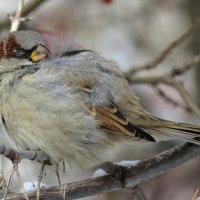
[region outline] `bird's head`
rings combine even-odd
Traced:
[[[30,65],[41,61],[47,58],[49,54],[49,50],[45,47],[45,43],[41,36],[37,32],[31,31],[18,31],[16,32],[10,33],[6,35],[0,39],[0,74],[4,74],[5,73],[14,71],[19,68],[26,65]]]

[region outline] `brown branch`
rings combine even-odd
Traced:
[[[174,81],[173,84],[174,87],[179,93],[183,99],[187,104],[188,106],[194,114],[196,114],[200,119],[200,111],[199,107],[195,104],[193,100],[186,89],[185,88],[183,84],[181,83],[183,82],[178,81]]]
[[[171,43],[160,53],[153,59],[150,61],[144,64],[143,64],[133,67],[126,72],[126,76],[130,76],[136,73],[137,72],[144,70],[151,69],[155,67],[163,61],[172,51],[174,49],[184,42],[200,25],[200,19],[197,19],[182,35]]]
[[[147,83],[152,84],[163,83],[170,84],[172,78],[174,78],[174,77],[182,74],[193,67],[199,66],[200,64],[200,54],[191,58],[185,62],[181,65],[172,67],[172,69],[166,74],[154,76],[153,75],[147,76],[136,76],[138,75],[133,76],[133,74],[130,74],[129,71],[125,72],[125,76],[127,80],[131,83]]]
[[[191,113],[191,109],[187,106],[182,105],[182,104],[177,101],[173,99],[169,96],[165,94],[165,93],[162,89],[157,86],[159,85],[154,85],[154,89],[158,94],[160,96],[167,102],[168,102],[176,107],[179,107],[183,109],[188,112],[190,111]]]
[[[189,109],[200,118],[200,110],[197,105],[196,105],[187,91],[181,82],[174,79],[175,77],[184,73],[189,69],[192,67],[199,66],[200,64],[200,55],[198,55],[193,57],[181,65],[179,66],[173,67],[167,74],[159,75],[153,76],[155,75],[143,76],[136,76],[126,75],[129,73],[125,73],[127,79],[130,83],[143,84],[150,84],[154,86],[159,84],[162,83],[173,87],[178,91],[180,95],[186,103]]]
[[[32,1],[26,4],[23,9],[21,13],[21,16],[25,16],[29,14],[29,13],[33,11],[44,2],[46,1],[44,0],[32,0]],[[10,25],[10,20],[11,19],[7,18],[6,19],[0,22],[0,30],[4,28],[8,28]],[[12,13],[11,16],[14,16],[15,14],[16,13]]]
[[[155,85],[161,83],[165,83],[163,84],[169,85],[173,87],[178,91],[180,95],[183,99],[187,105],[190,110],[200,118],[200,109],[194,102],[190,95],[185,88],[181,82],[179,81],[174,80],[173,78],[167,75],[165,76],[166,75],[161,76],[163,75],[159,76],[145,76],[137,77],[132,80],[132,83],[142,83]]]
[[[186,62],[179,66],[173,67],[171,71],[171,73],[170,71],[172,77],[184,74],[185,72],[193,67],[199,66],[200,64],[200,55],[197,55],[191,58],[187,61]]]
[[[9,159],[12,161],[26,159],[33,161],[33,160],[36,161],[40,162],[45,161],[49,161],[49,157],[42,151],[21,151],[19,152],[11,148],[5,147],[4,145],[0,145],[0,154]]]
[[[128,72],[130,71],[125,72],[125,76],[127,80],[131,83],[145,83],[156,84],[160,82],[165,83],[170,82],[172,82],[168,80],[175,77],[182,74],[193,67],[199,66],[200,64],[200,55],[197,55],[191,58],[187,61],[181,65],[172,67],[172,69],[166,74],[165,74],[158,76],[138,76],[133,76],[133,75]]]
[[[200,145],[197,145],[189,143],[185,143],[163,152],[160,154],[148,159],[142,161],[136,166],[129,168],[123,167],[121,171],[114,174],[111,174],[100,177],[85,180],[67,184],[65,192],[67,199],[74,199],[86,197],[112,191],[118,190],[124,188],[132,188],[137,185],[152,178],[164,173],[169,170],[185,162],[190,160],[196,156],[200,154]],[[41,196],[40,196],[42,200],[56,200],[60,199],[60,185],[55,187],[45,188],[40,191]],[[29,199],[36,199],[36,191],[28,194]],[[6,199],[10,199],[21,200],[22,198],[19,194]]]

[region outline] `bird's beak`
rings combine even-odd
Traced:
[[[33,62],[38,62],[47,58],[49,54],[49,51],[43,46],[38,46],[37,48],[33,50],[30,56],[30,58],[32,61]]]

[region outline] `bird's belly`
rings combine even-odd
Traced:
[[[19,150],[42,150],[49,156],[52,161],[57,162],[64,160],[72,166],[77,165],[83,168],[87,168],[95,165],[101,163],[102,159],[101,151],[104,151],[106,146],[109,146],[109,142],[107,137],[97,129],[93,128],[93,131],[81,128],[75,132],[69,129],[69,124],[65,122],[65,116],[59,113],[59,117],[56,113],[46,111],[48,110],[43,111],[32,106],[27,106],[22,109],[17,107],[12,110],[6,109],[7,111],[2,114],[4,121],[4,128],[10,138],[14,141],[17,146]],[[59,121],[55,119],[60,119]],[[93,135],[91,135],[91,131]],[[66,124],[68,127],[67,129]]]

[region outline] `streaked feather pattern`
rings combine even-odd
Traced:
[[[158,139],[159,140],[171,139],[175,138],[199,144],[200,126],[174,122],[163,120],[153,116],[144,110],[135,94],[131,90],[122,73],[114,63],[104,58],[98,53],[87,50],[73,50],[73,52],[65,52],[61,55],[51,55],[48,59],[35,64],[26,59],[18,59],[3,53],[0,54],[0,111],[2,121],[5,131],[20,149],[40,149],[47,153],[54,162],[65,161],[71,165],[75,164],[83,168],[87,168],[99,163],[103,160],[111,147],[118,144],[122,141],[129,141],[137,143],[148,141],[154,142]],[[39,35],[34,32],[27,31],[13,33],[14,37],[12,48],[8,52],[22,44],[23,49],[30,51],[35,46],[43,44]],[[4,39],[0,44],[7,47],[3,42],[9,41]],[[32,42],[31,46],[28,41]]]

